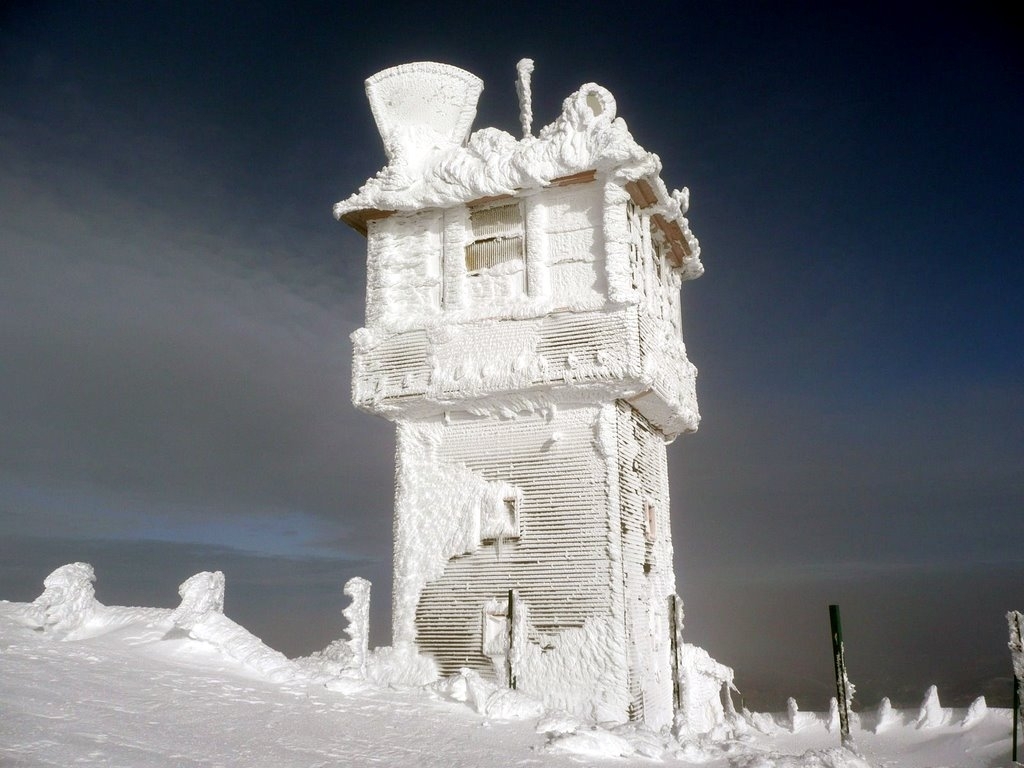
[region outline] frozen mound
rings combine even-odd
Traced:
[[[883,697],[878,706],[876,713],[876,719],[873,731],[875,734],[879,734],[902,722],[901,717],[893,710],[889,697]]]
[[[829,749],[808,751],[799,756],[783,755],[773,752],[734,757],[729,760],[730,768],[871,768],[870,764],[848,749],[838,747]]]
[[[937,686],[932,685],[927,691],[920,707],[917,719],[917,728],[935,728],[946,724],[949,718],[949,714],[941,705],[938,693]]]
[[[182,629],[189,630],[212,614],[223,613],[225,584],[225,577],[221,571],[203,572],[193,575],[179,586],[180,605],[172,614],[171,618],[174,624]]]
[[[548,745],[549,750],[588,757],[606,758],[631,757],[637,752],[628,740],[609,731],[599,728],[593,728],[559,736],[551,740]]]
[[[223,614],[224,588],[225,581],[222,571],[197,573],[181,584],[179,588],[181,603],[171,616],[176,628],[193,639],[203,641],[215,647],[224,655],[240,663],[247,668],[274,683],[303,680],[307,678],[301,667],[267,646],[258,638]]]
[[[734,683],[734,671],[729,667],[713,659],[705,649],[686,643],[680,643],[678,647],[678,679],[681,696],[680,705],[675,714],[674,731],[676,736],[683,739],[719,731],[738,720],[730,693],[736,690]]]
[[[488,718],[498,720],[520,720],[537,718],[544,714],[544,706],[537,700],[517,690],[502,688],[491,682],[483,679],[477,672],[464,668],[459,673],[441,680],[430,686],[430,690],[446,699],[467,703],[478,713]]]
[[[984,720],[988,712],[987,702],[984,695],[975,699],[969,707],[960,724],[965,729],[973,727]]]
[[[679,745],[671,738],[666,730],[656,732],[642,724],[626,723],[611,727],[594,724],[577,724],[574,728],[566,729],[567,723],[559,722],[560,717],[543,717],[536,730],[549,734],[546,749],[552,752],[563,752],[580,756],[609,758],[637,756],[660,761],[667,754],[679,753]],[[705,754],[699,762],[704,762],[709,758]]]
[[[25,610],[24,622],[46,633],[66,639],[85,624],[102,605],[95,598],[94,583],[96,579],[93,567],[88,563],[77,562],[61,566],[48,575],[44,581],[44,592]]]
[[[386,646],[374,649],[368,656],[366,666],[366,679],[381,688],[391,687],[396,688],[421,687],[430,684],[437,680],[439,674],[437,666],[433,659],[419,654],[414,645],[402,643],[395,646]]]

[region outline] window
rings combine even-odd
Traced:
[[[657,537],[656,508],[654,504],[651,500],[645,500],[644,505],[644,526],[645,540],[649,543],[654,543]]]
[[[465,259],[467,275],[474,280],[499,282],[505,285],[504,290],[498,290],[494,295],[521,295],[525,293],[526,284],[525,259],[525,232],[522,202],[518,200],[470,210],[470,240],[465,248]]]
[[[502,662],[508,651],[509,630],[508,619],[508,601],[490,600],[484,606],[482,613],[481,652],[487,657],[501,657]]]
[[[513,492],[494,500],[492,504],[486,505],[481,514],[480,533],[482,542],[489,542],[515,538],[519,537],[519,496]]]

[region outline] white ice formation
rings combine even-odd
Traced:
[[[919,728],[932,728],[941,726],[947,723],[948,714],[941,705],[938,693],[937,686],[933,685],[928,688],[920,707],[916,723]]]
[[[436,681],[439,676],[437,664],[432,658],[419,653],[414,645],[405,643],[394,646],[386,646],[374,649],[368,656],[366,667],[366,679],[380,688],[413,688],[428,685]]]
[[[351,603],[342,613],[348,624],[346,631],[349,637],[348,644],[351,654],[353,666],[361,672],[365,671],[368,648],[369,626],[370,594],[371,584],[366,578],[354,577],[345,583],[344,594],[351,598]]]
[[[475,670],[463,669],[455,675],[443,679],[431,685],[431,690],[448,699],[467,703],[480,714],[495,720],[519,720],[540,718],[545,712],[545,707],[540,701],[516,690],[505,688],[482,678]]]
[[[889,697],[883,697],[876,711],[876,718],[874,728],[874,733],[878,734],[899,723],[899,717],[893,709]]]
[[[225,578],[221,571],[196,573],[179,586],[180,604],[172,615],[172,622],[181,629],[189,630],[212,614],[223,614],[224,606]]]
[[[82,627],[102,606],[95,598],[94,583],[96,579],[92,565],[85,563],[77,562],[61,566],[48,575],[44,581],[44,591],[30,606],[24,615],[26,622],[56,637],[67,638]]]
[[[829,709],[827,721],[827,730],[831,733],[839,732],[841,728],[841,722],[839,704],[836,697],[831,697],[829,704]]]
[[[278,683],[303,678],[298,666],[279,652],[268,647],[258,638],[223,614],[225,580],[222,571],[196,573],[180,585],[179,592],[181,603],[171,616],[174,625],[193,639],[204,641],[219,649],[224,655],[252,669],[267,679]]]
[[[370,597],[371,583],[362,577],[353,577],[346,582],[342,592],[352,601],[341,613],[348,624],[344,630],[348,638],[336,640],[323,650],[298,661],[316,676],[329,678],[325,685],[330,689],[350,695],[367,689],[367,665],[370,655],[368,648]]]
[[[737,690],[733,683],[734,673],[731,668],[714,660],[706,650],[695,645],[683,643],[678,654],[678,683],[680,690],[680,699],[675,718],[675,733],[681,737],[690,737],[713,732],[734,721],[736,716],[730,692]],[[793,727],[797,727],[798,718],[792,720]]]
[[[796,699],[791,697],[787,701],[787,706],[786,719],[789,730],[793,733],[797,733],[817,722],[817,717],[814,713],[808,712],[800,712]]]
[[[465,138],[475,116],[476,101],[484,85],[475,76],[451,66],[430,62],[416,62],[383,71],[367,80],[367,93],[390,163],[351,197],[335,205],[334,212],[338,219],[373,212],[409,213],[432,208],[441,209],[486,198],[546,187],[560,179],[591,172],[623,184],[644,180],[649,183],[650,209],[679,231],[689,249],[683,268],[690,278],[702,273],[698,244],[684,216],[688,193],[671,194],[660,179],[661,159],[636,143],[623,120],[616,117],[616,100],[606,88],[588,82],[564,101],[561,115],[537,135],[516,140],[512,135],[494,128],[481,129]],[[440,94],[440,99],[426,102],[423,93]]]
[[[984,696],[980,696],[971,703],[961,722],[961,727],[966,728],[971,728],[984,719],[988,710],[987,702]]]
[[[531,78],[534,67],[534,60],[525,57],[517,63],[517,75],[516,88],[520,104],[520,120],[523,138],[532,137],[532,99]]]
[[[731,684],[731,671],[685,644],[672,612],[679,606],[672,563],[666,443],[698,427],[695,373],[682,339],[681,285],[702,273],[699,244],[688,227],[688,191],[670,192],[660,177],[661,161],[633,140],[608,90],[590,82],[568,97],[555,120],[532,136],[531,61],[523,59],[517,68],[522,140],[493,127],[470,132],[482,83],[469,73],[434,61],[400,65],[367,79],[367,93],[389,162],[354,195],[335,205],[335,216],[367,235],[366,325],[354,333],[352,394],[355,405],[397,423],[393,614],[393,653],[408,661],[431,655],[445,676],[464,668],[578,716],[603,721],[638,720],[656,728],[674,724],[688,733],[707,733],[728,718],[719,693]]]

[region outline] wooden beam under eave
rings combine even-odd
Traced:
[[[589,170],[557,178],[550,181],[549,186],[558,187],[591,182],[596,178],[596,170]]]
[[[658,198],[650,184],[644,179],[626,183],[625,188],[634,203],[642,208],[647,208],[658,202]]]
[[[471,208],[505,200],[511,200],[516,196],[512,194],[505,193],[503,194],[481,197],[468,201],[465,205],[470,208]]]
[[[367,234],[367,225],[370,220],[388,218],[396,212],[394,211],[383,211],[372,209],[364,209],[349,212],[341,215],[340,220],[347,224],[365,237]]]
[[[693,254],[679,224],[675,221],[667,221],[661,214],[652,216],[652,221],[664,235],[670,247],[670,262],[677,268],[682,266],[684,260]]]

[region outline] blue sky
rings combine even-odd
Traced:
[[[359,574],[374,581],[374,639],[387,642],[393,452],[391,425],[354,411],[348,400],[351,333],[362,319],[364,243],[329,213],[386,161],[361,86],[367,75],[407,60],[440,60],[468,69],[486,81],[476,124],[518,132],[514,64],[532,56],[535,127],[555,119],[562,99],[586,81],[607,86],[637,141],[662,157],[666,183],[692,189],[691,223],[702,244],[706,275],[684,287],[684,333],[699,376],[702,427],[670,448],[677,569],[690,638],[736,669],[751,704],[780,707],[790,693],[822,708],[830,691],[826,604],[843,605],[851,673],[869,706],[882,695],[916,697],[933,681],[960,697],[1009,691],[1003,613],[1024,603],[1024,384],[1022,302],[1024,64],[1019,24],[982,3],[919,12],[911,5],[672,3],[394,8],[312,3],[16,3],[0,14],[0,598],[31,599],[48,571],[67,560],[91,560],[101,601],[174,606],[177,585],[197,569],[225,569],[228,612],[287,653],[313,651],[341,633],[342,581]]]

